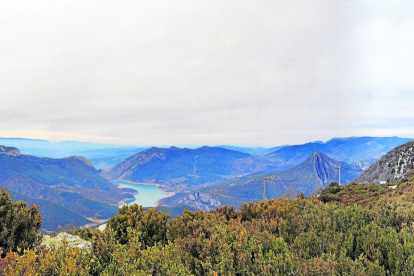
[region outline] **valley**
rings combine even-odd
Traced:
[[[255,148],[226,146],[190,148],[166,147],[139,148],[110,145],[70,142],[58,143],[54,147],[64,148],[66,152],[79,152],[99,159],[88,159],[83,156],[72,156],[61,158],[38,157],[21,153],[19,149],[8,145],[0,146],[0,184],[15,196],[15,200],[21,199],[40,206],[44,221],[43,230],[49,231],[89,225],[94,218],[105,220],[117,213],[119,207],[126,203],[130,205],[136,203],[146,208],[150,207],[165,210],[174,215],[180,214],[184,209],[209,211],[223,205],[239,207],[243,202],[262,200],[265,192],[266,199],[284,197],[291,200],[303,192],[305,196],[317,196],[332,182],[339,182],[339,167],[341,167],[341,185],[354,181],[375,182],[380,178],[368,178],[363,175],[373,171],[385,171],[385,168],[376,168],[381,164],[394,169],[393,174],[403,174],[412,167],[412,157],[393,154],[392,161],[383,162],[381,158],[391,150],[400,147],[406,148],[406,143],[412,139],[393,137],[352,137],[332,139],[326,142],[313,142],[300,145],[288,145],[270,148],[259,147]],[[45,141],[18,139],[0,139],[3,143],[9,141],[39,155],[48,153],[53,147]],[[108,158],[118,163],[104,170],[96,168],[96,164],[101,165]],[[387,181],[395,178],[385,177]]]

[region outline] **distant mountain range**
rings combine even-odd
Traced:
[[[389,137],[352,137],[348,138],[336,138],[326,142],[317,141],[300,145],[288,145],[269,148],[259,147],[249,147],[225,145],[215,146],[244,153],[248,153],[251,157],[237,164],[242,171],[250,172],[262,170],[267,171],[271,171],[276,168],[281,169],[286,169],[294,166],[302,162],[313,152],[322,152],[332,157],[332,158],[350,163],[358,162],[361,167],[367,168],[371,165],[383,155],[393,148],[413,140],[409,138]],[[74,142],[69,141],[65,142],[51,143],[45,140],[28,139],[18,138],[0,138],[0,145],[10,146],[18,148],[22,153],[39,157],[61,158],[69,156],[83,156],[89,160],[94,164],[95,168],[105,170],[124,161],[126,158],[150,148],[140,146]]]
[[[303,191],[306,196],[321,189],[333,181],[339,182],[339,167],[341,167],[341,180],[342,184],[348,183],[363,171],[358,166],[335,160],[320,152],[316,152],[311,155],[303,162],[288,170],[254,174],[239,179],[235,181],[229,181],[196,189],[182,193],[179,193],[172,197],[161,200],[161,203],[170,206],[185,204],[195,209],[210,209],[222,205],[232,205],[238,207],[243,202],[253,200],[259,200],[263,199],[263,193],[264,181],[266,180],[265,190],[266,198],[277,198],[284,196],[289,198],[294,197]]]
[[[69,156],[83,156],[92,162],[97,169],[106,169],[117,164],[132,155],[142,151],[150,147],[140,147],[129,145],[102,144],[96,143],[74,142],[70,141],[53,143],[45,140],[28,139],[18,138],[0,138],[0,145],[15,147],[19,149],[24,154],[40,157],[61,158]]]
[[[325,143],[320,141],[299,145],[276,147],[274,152],[263,156],[252,155],[246,152],[254,148],[245,148],[228,146],[224,148],[216,147],[203,147],[196,149],[179,148],[175,147],[167,148],[151,148],[136,154],[115,166],[105,171],[104,176],[111,180],[125,180],[134,182],[157,183],[162,185],[179,187],[183,185],[193,186],[208,185],[248,175],[253,173],[281,171],[294,167],[304,161],[314,152],[321,152],[337,160],[346,162],[359,169],[366,169],[384,154],[394,147],[412,140],[411,139],[394,137],[352,137],[333,139]],[[245,152],[239,152],[234,149],[244,150]]]
[[[269,154],[274,152],[286,146],[279,146],[270,148],[258,147],[248,147],[221,145],[215,147],[218,147],[236,151],[247,153],[254,156],[261,156]]]
[[[324,143],[319,141],[300,145],[286,146],[270,154],[265,156],[267,160],[273,161],[274,165],[278,164],[280,167],[287,168],[292,167],[304,161],[308,156],[314,152],[322,152],[334,159],[350,163],[354,163],[360,166],[361,168],[366,169],[382,156],[394,148],[414,140],[410,138],[388,137],[351,137],[349,138],[338,138],[332,139]]]
[[[378,183],[382,181],[389,182],[404,177],[406,173],[414,169],[414,142],[410,142],[395,148],[385,155],[374,164],[367,170],[362,174],[356,178],[353,182],[365,184],[368,183]]]
[[[119,188],[100,176],[100,171],[96,170],[90,162],[84,158],[75,156],[62,159],[43,158],[26,155],[21,155],[17,148],[0,146],[0,185],[15,195],[15,199],[20,198],[36,204],[41,204],[41,209],[44,221],[43,227],[48,230],[54,230],[65,225],[69,216],[72,224],[79,226],[87,222],[86,218],[108,218],[118,212],[117,204],[121,201],[134,198],[132,190]]]

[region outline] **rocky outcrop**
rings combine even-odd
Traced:
[[[17,148],[11,147],[0,146],[0,155],[5,155],[14,156],[18,156],[20,155],[20,151]]]
[[[63,239],[65,239],[65,240],[69,246],[76,247],[80,248],[81,250],[90,249],[92,245],[91,246],[91,242],[82,239],[78,236],[72,235],[63,231],[56,236],[51,238],[48,234],[44,236],[41,244],[47,247],[58,246],[61,244]]]
[[[203,205],[207,207],[207,208],[211,207],[214,208],[220,206],[221,206],[221,202],[217,199],[213,197],[212,196],[211,194],[203,193],[195,192],[197,193],[189,194],[188,196],[188,200],[182,201],[181,202],[181,203],[185,202],[190,205],[192,206],[195,205]]]
[[[375,163],[366,171],[355,179],[354,178],[353,182],[364,184],[369,183],[378,183],[382,181],[390,182],[391,181],[402,178],[406,175],[406,173],[414,169],[414,142],[409,142],[392,150],[385,155],[379,160]]]

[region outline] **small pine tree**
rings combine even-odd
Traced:
[[[42,219],[39,210],[39,206],[33,205],[29,208],[27,207],[27,203],[21,200],[14,202],[12,200],[12,196],[3,188],[1,188],[0,197],[0,247],[3,253],[3,256],[10,251],[17,252],[18,248],[23,249],[30,249],[39,239],[38,231],[39,231],[42,223]]]

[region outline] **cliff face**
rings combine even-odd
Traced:
[[[375,163],[366,171],[355,179],[352,181],[354,182],[363,184],[368,183],[378,183],[381,181],[385,181],[389,182],[403,177],[408,172],[414,169],[414,142],[409,142],[392,150],[385,155],[379,160]]]
[[[17,148],[11,147],[0,146],[0,154],[3,155],[14,156],[18,156],[20,155],[20,151]]]

